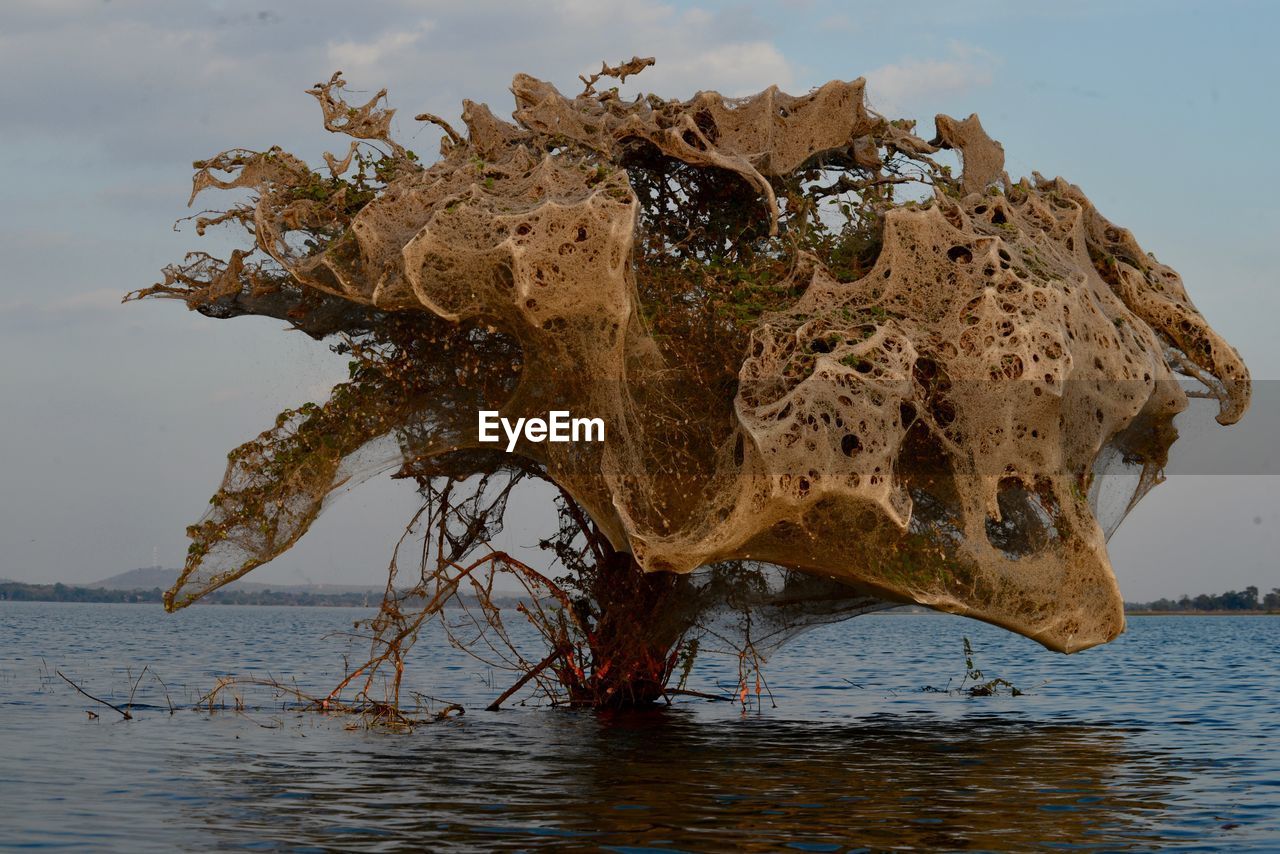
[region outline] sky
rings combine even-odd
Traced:
[[[796,94],[834,78],[867,77],[872,106],[886,115],[916,117],[928,137],[934,113],[979,114],[988,133],[1004,142],[1010,174],[1062,175],[1083,188],[1102,212],[1181,273],[1204,316],[1242,353],[1257,382],[1258,407],[1235,429],[1188,422],[1170,477],[1138,507],[1111,541],[1112,564],[1129,600],[1280,583],[1280,465],[1273,450],[1280,426],[1280,298],[1274,254],[1280,241],[1275,90],[1280,63],[1270,37],[1280,29],[1280,5],[1260,2],[915,2],[907,6],[861,2],[677,3],[640,0],[294,3],[109,0],[5,0],[0,10],[0,187],[0,579],[87,582],[146,564],[179,565],[186,550],[185,527],[199,517],[220,480],[227,451],[269,426],[280,408],[323,398],[346,366],[324,346],[265,318],[210,321],[168,300],[119,305],[123,293],[156,282],[160,268],[191,249],[225,250],[225,244],[171,227],[186,211],[192,161],[231,147],[282,147],[315,162],[346,143],[322,132],[317,106],[303,91],[340,68],[354,89],[389,89],[399,137],[421,154],[435,150],[436,132],[411,120],[424,111],[458,122],[463,97],[488,103],[500,116],[511,112],[511,75],[524,71],[576,92],[577,75],[638,54],[658,57],[636,84],[667,97],[686,97],[703,88],[741,96],[775,83]],[[416,507],[409,485],[384,479],[367,483],[335,503],[294,550],[254,573],[253,581],[381,584],[390,549]],[[546,501],[533,494],[515,504],[503,545],[531,545],[548,520]]]

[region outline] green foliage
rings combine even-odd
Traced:
[[[1145,603],[1125,603],[1126,611],[1178,612],[1196,611],[1207,612],[1242,612],[1262,610],[1280,610],[1280,588],[1275,588],[1259,600],[1259,587],[1251,585],[1240,591],[1228,591],[1218,594],[1200,594],[1196,596],[1183,595],[1176,599],[1165,598]]]

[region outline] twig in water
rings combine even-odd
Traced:
[[[55,673],[79,692],[79,693],[96,702],[113,709],[122,715],[124,720],[133,720],[132,715],[127,711],[106,701],[91,695],[74,682],[67,677],[59,670],[55,670]]]
[[[131,709],[133,704],[133,700],[137,689],[143,677],[148,670],[149,666],[144,664],[144,666],[138,677],[134,682],[130,693],[128,702],[126,704],[126,708]]]
[[[535,677],[555,660],[568,652],[566,648],[561,647],[554,650],[538,664],[524,673],[522,677],[487,707],[485,711],[498,711],[502,703]]]
[[[731,696],[723,696],[706,693],[693,690],[677,688],[664,690],[664,694],[668,696],[689,696],[714,701],[734,702],[736,698]]]
[[[152,671],[153,678],[160,684],[164,693],[166,701],[168,705],[170,714],[174,714],[175,708],[169,695],[166,684],[156,672]]]

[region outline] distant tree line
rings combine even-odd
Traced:
[[[31,584],[16,582],[0,582],[0,601],[36,601],[98,603],[162,603],[163,592],[159,587],[149,590],[123,590],[81,587],[63,584]],[[309,592],[261,590],[247,591],[232,589],[215,591],[202,600],[211,604],[317,606],[364,606],[369,604],[369,596],[363,592],[315,593]]]
[[[82,587],[63,584],[31,584],[18,582],[0,581],[0,601],[29,601],[95,603],[162,603],[163,593],[161,588],[126,590]],[[232,587],[211,592],[201,600],[202,604],[352,607],[375,607],[381,603],[381,594],[358,591],[320,593],[292,590],[243,590]],[[513,608],[525,600],[518,596],[495,594],[488,599],[498,608]],[[454,601],[450,601],[445,607],[477,606],[478,602],[473,596],[461,595]]]
[[[1198,611],[1213,612],[1254,611],[1263,610],[1280,612],[1280,588],[1274,588],[1260,598],[1257,586],[1248,586],[1242,591],[1229,591],[1219,594],[1201,594],[1193,597],[1185,594],[1177,599],[1164,598],[1147,603],[1126,603],[1126,611],[1153,611],[1157,612]]]
[[[59,583],[51,584],[34,584],[0,581],[0,601],[31,601],[97,603],[162,603],[162,588],[125,590],[81,587]],[[1184,595],[1176,599],[1164,598],[1144,603],[1126,602],[1126,611],[1171,612],[1194,611],[1212,612],[1271,611],[1280,612],[1280,587],[1260,596],[1257,586],[1249,586],[1241,591],[1229,591],[1218,594]],[[359,607],[371,605],[369,594],[358,592],[317,593],[285,590],[242,590],[233,588],[215,591],[201,600],[209,604]],[[520,600],[516,597],[498,597],[498,607],[513,607]]]

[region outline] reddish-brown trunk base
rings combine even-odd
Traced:
[[[596,708],[621,708],[648,705],[663,699],[674,668],[681,641],[689,626],[680,616],[679,577],[665,573],[645,573],[628,554],[612,552],[594,574],[590,586],[591,601],[579,603],[579,620],[586,628],[588,661],[568,661],[558,673],[572,706]]]

